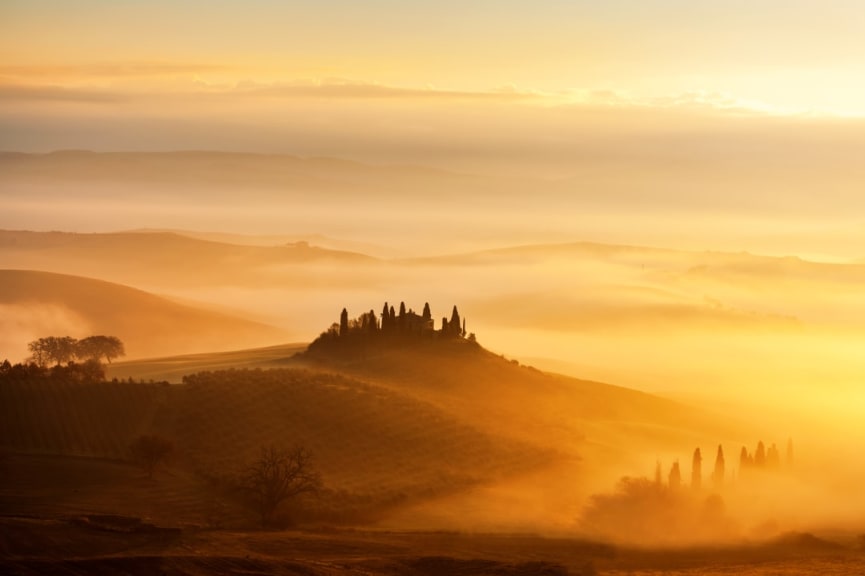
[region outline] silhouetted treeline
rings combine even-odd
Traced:
[[[665,483],[661,461],[656,463],[654,480],[644,477],[623,477],[614,492],[593,495],[580,518],[583,528],[596,535],[613,539],[637,540],[646,543],[673,542],[730,535],[733,526],[726,514],[723,496],[726,490],[734,481],[746,483],[752,471],[761,470],[769,471],[782,469],[779,451],[773,443],[767,450],[761,440],[751,455],[746,446],[742,448],[738,476],[727,477],[727,464],[722,444],[717,447],[711,477],[711,490],[703,480],[703,454],[698,446],[692,454],[689,489],[684,488],[682,480],[683,474],[678,461],[672,463]],[[789,439],[784,467],[791,468],[793,464],[793,444]]]
[[[84,361],[91,360],[99,362],[104,358],[109,364],[113,358],[125,356],[125,348],[123,342],[115,336],[93,335],[79,340],[68,336],[56,337],[58,336],[43,337],[28,343],[28,348],[31,353],[30,361],[41,366],[46,366],[52,362],[59,366],[75,359]]]
[[[348,310],[344,308],[340,315],[340,320],[319,336],[309,347],[310,352],[339,349],[346,350],[359,349],[370,346],[428,341],[455,340],[467,339],[474,343],[475,335],[466,333],[466,319],[460,316],[457,306],[453,307],[450,317],[442,317],[438,330],[428,302],[424,306],[420,315],[401,301],[398,312],[394,306],[385,302],[379,315],[372,309],[355,318],[350,318]]]
[[[101,382],[105,380],[105,373],[103,367],[98,361],[90,360],[81,363],[69,362],[65,365],[56,365],[50,368],[33,362],[12,364],[6,359],[0,366],[0,383],[7,383],[14,384],[21,383],[32,384],[49,383],[68,384]]]
[[[786,453],[783,464],[777,447],[774,443],[766,450],[764,443],[759,441],[753,453],[743,446],[740,452],[738,478],[746,477],[751,471],[791,469],[793,465],[793,447],[792,438],[787,441]],[[735,476],[727,477],[727,466],[722,445],[718,445],[714,465],[711,476],[712,488],[717,492],[722,491],[729,480],[734,480]],[[690,487],[696,491],[703,489],[702,454],[699,447],[694,450],[692,459]],[[675,461],[670,468],[667,486],[672,489],[678,489],[682,483],[682,476],[678,461]],[[662,473],[660,461],[656,466],[655,479],[656,483],[661,484]]]
[[[779,449],[777,447],[775,443],[771,444],[767,450],[763,442],[759,441],[753,453],[749,452],[746,446],[742,446],[740,453],[740,474],[746,474],[750,471],[755,470],[777,470],[782,468],[782,463]],[[783,466],[789,468],[793,467],[793,446],[792,439],[788,439]]]

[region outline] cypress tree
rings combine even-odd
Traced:
[[[759,441],[755,452],[754,459],[754,465],[758,468],[764,467],[765,463],[765,448],[763,442]]]
[[[719,444],[716,459],[713,474],[713,483],[716,490],[719,490],[723,488],[725,476],[725,460],[722,447]]]
[[[740,472],[745,469],[751,466],[752,462],[752,459],[748,452],[747,447],[743,446],[740,453]]]
[[[673,464],[669,473],[668,482],[670,489],[675,490],[679,489],[681,485],[681,474],[678,460]]]
[[[459,336],[461,332],[461,322],[457,307],[458,306],[454,305],[451,318],[448,324],[450,331],[453,336]]]
[[[699,447],[695,449],[692,461],[691,484],[692,489],[697,490],[701,488],[702,475],[701,474],[701,466],[702,458],[700,449]]]
[[[342,337],[348,335],[348,313],[346,308],[343,308],[340,318],[340,326],[339,335]]]

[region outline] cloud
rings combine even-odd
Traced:
[[[790,116],[807,114],[812,111],[784,109],[727,93],[697,89],[674,94],[646,95],[611,89],[579,89],[557,92],[547,92],[509,85],[487,90],[444,89],[430,85],[418,87],[397,86],[368,81],[342,78],[315,78],[263,81],[254,79],[234,81],[230,78],[237,69],[222,64],[172,63],[153,61],[121,61],[89,64],[54,65],[0,65],[0,79],[5,79],[5,86],[0,83],[0,100],[21,100],[84,102],[115,102],[132,98],[146,100],[155,97],[198,98],[205,95],[235,99],[260,97],[270,99],[384,101],[397,100],[453,102],[525,102],[548,106],[702,112]],[[112,88],[91,88],[86,85],[100,85],[116,80]]]
[[[97,90],[85,88],[70,88],[52,85],[0,85],[0,101],[35,101],[97,103],[112,103],[121,102],[128,99],[119,93],[104,90]]]
[[[223,72],[229,70],[228,66],[210,64],[178,63],[173,64],[156,62],[114,62],[98,64],[25,66],[0,66],[0,76],[16,78],[84,78],[89,77],[98,78],[121,77],[147,77],[173,75],[192,75],[206,73]]]
[[[626,91],[608,90],[584,90],[571,93],[571,102],[579,105],[600,106],[616,108],[626,108],[680,111],[704,111],[737,114],[785,116],[813,115],[817,113],[811,110],[787,108],[772,105],[758,100],[739,97],[728,92],[708,91],[699,89],[664,95],[637,95]]]
[[[473,91],[445,90],[428,87],[422,89],[397,87],[365,82],[360,82],[335,78],[330,78],[319,81],[304,81],[283,83],[261,84],[247,81],[238,83],[235,88],[236,93],[261,96],[291,98],[317,97],[343,99],[412,99],[478,101],[495,100],[519,100],[536,99],[541,97],[538,93],[529,91],[520,91],[512,87],[505,89],[486,91]]]

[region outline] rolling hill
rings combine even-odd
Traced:
[[[278,278],[283,282],[298,283],[302,281],[293,271],[295,267],[318,264],[338,266],[361,263],[374,263],[375,259],[356,253],[323,249],[301,242],[289,244],[264,246],[232,244],[201,239],[170,232],[141,232],[80,234],[76,233],[15,231],[0,231],[0,265],[4,268],[32,269],[90,277],[139,286],[170,286],[199,287],[217,285],[254,284]]]
[[[108,334],[118,336],[125,344],[129,357],[142,357],[201,351],[232,349],[278,342],[284,338],[284,333],[274,327],[219,313],[180,304],[159,296],[125,286],[81,277],[29,270],[0,270],[0,306],[4,313],[0,319],[3,349],[0,354],[16,359],[26,353],[25,343],[39,337],[53,335],[69,335],[78,338],[93,334]]]
[[[323,473],[328,493],[317,513],[325,520],[340,522],[369,521],[395,507],[459,491],[548,465],[553,452],[525,442],[498,438],[464,422],[434,406],[389,389],[336,374],[295,369],[207,371],[190,376],[180,385],[121,382],[83,383],[54,383],[0,382],[0,435],[3,451],[101,458],[125,458],[130,443],[138,434],[155,433],[171,439],[179,451],[174,467],[217,481],[234,478],[263,446],[303,444],[315,454],[315,466]]]
[[[759,424],[737,421],[734,415],[713,412],[710,407],[691,406],[627,388],[546,373],[504,358],[463,340],[430,346],[408,346],[370,352],[359,358],[298,354],[298,346],[289,346],[237,352],[117,363],[109,372],[126,377],[168,377],[174,380],[200,370],[223,369],[235,362],[239,366],[264,368],[298,367],[313,373],[337,374],[429,405],[469,426],[497,438],[532,445],[555,454],[555,472],[540,472],[536,491],[566,483],[572,507],[579,496],[614,483],[624,473],[650,472],[657,457],[667,463],[686,456],[693,446],[746,442],[761,432]]]

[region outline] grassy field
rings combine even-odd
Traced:
[[[194,474],[217,482],[231,482],[266,446],[302,444],[311,450],[326,485],[326,496],[316,505],[318,517],[341,523],[369,522],[397,507],[464,491],[472,487],[498,481],[548,465],[555,457],[552,451],[527,442],[498,437],[445,412],[441,408],[395,390],[331,372],[288,368],[271,370],[237,369],[198,373],[180,385],[120,381],[89,384],[39,384],[8,382],[0,386],[0,434],[5,450],[20,453],[122,459],[129,458],[128,445],[140,434],[158,434],[172,441],[177,451],[171,470],[179,474]]]
[[[284,366],[286,359],[306,349],[306,344],[287,344],[282,345],[235,351],[181,355],[116,362],[106,368],[108,378],[165,381],[179,384],[184,376],[203,371],[209,371],[233,368],[271,368]]]

